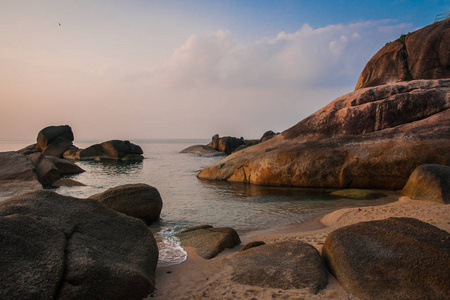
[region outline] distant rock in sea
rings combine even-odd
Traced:
[[[272,138],[278,134],[272,131],[268,131],[258,140],[245,140],[242,136],[241,138],[226,136],[221,138],[218,133],[212,137],[212,141],[207,145],[196,145],[186,148],[179,153],[190,153],[198,155],[207,157],[214,156],[229,155],[232,153],[240,151],[246,148],[263,142]]]

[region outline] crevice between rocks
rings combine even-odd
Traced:
[[[60,296],[62,288],[65,282],[66,282],[68,265],[68,246],[72,237],[74,233],[78,232],[78,225],[74,225],[76,226],[72,227],[71,231],[67,233],[63,232],[65,236],[66,241],[65,244],[64,253],[63,264],[63,268],[59,283],[55,291],[54,295],[54,299],[60,299]]]

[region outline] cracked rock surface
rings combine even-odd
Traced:
[[[22,194],[0,202],[0,299],[142,299],[154,290],[154,277],[158,256],[158,249],[152,233],[142,221],[125,216],[107,208],[97,201],[89,199],[80,199],[59,195],[53,192],[41,190]]]

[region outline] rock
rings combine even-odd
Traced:
[[[206,146],[208,146],[216,150],[218,150],[219,140],[219,134],[215,134],[212,138],[212,141]]]
[[[181,233],[185,233],[194,231],[202,229],[209,229],[214,227],[210,225],[197,225],[199,226],[195,226],[182,231]]]
[[[340,198],[352,199],[363,200],[367,200],[378,199],[386,196],[384,193],[378,192],[372,190],[352,189],[344,189],[342,190],[338,190],[330,193],[331,195],[336,196]]]
[[[21,154],[12,151],[10,152],[0,152],[0,200],[5,197],[9,197],[21,193],[29,191],[42,189],[42,185],[40,183],[34,170],[34,167],[27,157]]]
[[[107,208],[97,201],[90,199],[80,199],[59,195],[50,191],[39,191],[23,194],[0,202],[0,233],[2,244],[0,248],[0,299],[33,299],[37,298],[54,299],[143,299],[154,290],[154,277],[158,256],[158,249],[152,233],[142,221],[125,216]]]
[[[71,161],[80,160],[80,152],[84,149],[75,148],[77,147],[72,147],[63,153],[63,158],[67,160],[73,160]]]
[[[114,160],[141,161],[144,157],[142,156],[143,152],[140,146],[133,144],[128,141],[112,140],[104,142],[100,144],[95,144],[81,151],[71,150],[65,152],[64,155],[65,158],[73,158],[81,160],[94,160],[98,161],[103,160]]]
[[[42,153],[42,154],[46,156],[57,157],[62,157],[64,152],[69,149],[72,145],[72,141],[59,137],[58,137],[52,141],[45,149]]]
[[[94,159],[103,157],[104,153],[103,152],[103,147],[99,144],[95,144],[90,146],[89,147],[78,152],[75,156],[76,158],[78,155],[78,159],[81,160],[96,160]]]
[[[109,141],[101,143],[102,149],[103,147],[103,152],[104,154],[102,158],[112,159],[119,160],[127,154],[135,154],[139,155],[143,154],[143,152],[141,148],[137,145],[133,144],[128,141],[112,140]]]
[[[234,152],[237,152],[242,150],[248,148],[248,146],[244,144],[245,145],[241,145],[237,148],[236,148]]]
[[[431,225],[412,218],[390,218],[385,220],[364,222],[337,229],[328,235],[323,247],[322,255],[330,271],[344,288],[361,299],[446,299],[450,293],[450,287],[448,283],[450,279],[450,234]]]
[[[73,175],[85,172],[83,169],[74,163],[68,160],[50,156],[45,158],[49,161],[59,170],[59,174],[62,176],[71,175]]]
[[[37,146],[36,146],[39,151],[44,151],[48,146],[50,144],[58,138],[58,137],[63,138],[70,141],[73,141],[74,139],[73,133],[71,127],[67,125],[62,125],[58,126],[50,126],[43,129],[38,133],[37,142]]]
[[[58,180],[54,182],[53,181],[52,187],[63,187],[61,186],[68,187],[82,186],[86,186],[86,185],[80,182],[76,181],[72,179],[67,178],[63,178]]]
[[[234,229],[227,227],[213,228],[203,226],[197,229],[193,229],[177,234],[177,236],[180,240],[183,247],[191,247],[195,248],[198,255],[206,259],[214,258],[216,256],[226,248],[233,248],[241,243],[240,239],[237,233]]]
[[[278,134],[274,132],[270,130],[271,131],[266,131],[260,139],[259,141],[260,143],[270,139],[276,136]]]
[[[448,204],[450,203],[450,167],[446,166],[429,164],[427,165],[421,165],[416,168],[409,178],[401,193],[403,196],[407,196],[415,200],[424,200]]]
[[[16,151],[16,152],[24,155],[28,155],[34,153],[40,152],[37,148],[37,144],[32,144]]]
[[[111,209],[125,214],[129,216],[141,219],[149,224],[159,220],[161,210],[163,205],[161,197],[157,189],[149,185],[140,183],[141,184],[131,184],[123,185],[111,188],[102,193],[96,194],[88,198],[94,199],[102,203]]]
[[[253,241],[251,242],[250,242],[244,245],[239,251],[240,252],[242,252],[252,248],[261,246],[266,244],[265,242],[261,241]]]
[[[363,70],[358,80],[355,90],[362,88],[405,81],[421,79],[438,79],[450,77],[450,18],[441,22],[436,22],[432,24],[400,38],[392,43],[388,43],[371,58]]]
[[[0,249],[0,299],[52,299],[56,298],[60,280],[64,276],[64,271],[66,239],[65,234],[46,222],[42,222],[37,219],[28,216],[14,215],[9,215],[5,216],[0,216],[0,238],[2,246]]]
[[[199,145],[193,145],[195,146],[191,146],[181,151],[180,153],[190,153],[201,156],[207,157],[222,156],[227,155],[224,153],[214,149],[209,146]]]
[[[226,136],[228,137],[223,137],[219,139],[218,148],[216,149],[227,154],[228,155],[232,153],[240,146],[245,144],[244,140],[241,137],[241,139],[233,137],[230,137]]]
[[[235,153],[198,173],[198,178],[252,183],[261,185],[330,188],[402,189],[413,170],[421,164],[433,164],[450,165],[450,156],[441,154],[450,152],[450,80],[419,80],[358,90],[338,98],[323,108],[284,132],[265,142]]]
[[[60,179],[60,173],[57,167],[49,161],[45,156],[40,153],[34,153],[27,156],[30,161],[33,165],[39,181],[43,186],[51,186],[56,180]]]
[[[283,241],[264,245],[241,252],[234,255],[229,258],[228,262],[233,268],[232,280],[239,284],[258,286],[266,288],[287,289],[300,289],[307,288],[312,293],[316,294],[327,285],[327,271],[318,251],[311,245],[298,241]]]

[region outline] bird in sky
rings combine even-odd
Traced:
[[[61,25],[61,23],[57,23],[59,24],[60,27]]]

